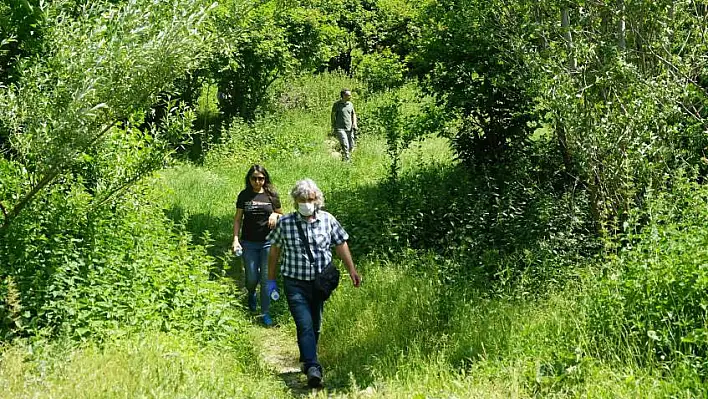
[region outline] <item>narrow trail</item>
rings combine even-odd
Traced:
[[[288,327],[275,327],[271,328],[255,327],[253,330],[254,336],[254,340],[258,346],[258,352],[263,363],[272,370],[275,375],[283,381],[295,397],[303,397],[315,392],[307,386],[306,380],[300,371],[298,359],[298,350],[294,334]]]
[[[299,398],[373,398],[378,396],[371,388],[355,392],[339,391],[345,387],[327,386],[326,377],[323,389],[313,389],[308,387],[304,376],[301,372],[298,360],[298,350],[294,330],[289,326],[268,328],[253,326],[253,337],[258,348],[262,363],[272,370],[274,374],[284,382],[294,397]]]
[[[268,328],[263,327],[261,318],[250,314],[248,317],[253,323],[250,329],[252,342],[260,358],[260,362],[273,372],[275,376],[283,381],[295,398],[312,397],[316,391],[308,387],[304,376],[301,372],[298,360],[299,356],[294,326],[286,323]],[[245,295],[243,266],[239,260],[229,272],[232,282]],[[283,317],[290,317],[286,313]]]
[[[325,374],[324,387],[320,389],[313,389],[307,386],[306,378],[301,372],[298,360],[299,356],[294,325],[287,322],[283,325],[267,328],[263,327],[259,319],[254,319],[254,324],[252,330],[252,337],[261,361],[278,378],[285,384],[292,395],[297,398],[373,398],[377,396],[371,388],[356,392],[347,392],[346,387],[328,385]],[[324,142],[325,151],[334,159],[342,159],[338,141],[333,137],[327,137]],[[243,282],[242,268],[238,265],[233,281],[242,288],[243,284],[238,282]],[[287,313],[282,317],[290,317]]]

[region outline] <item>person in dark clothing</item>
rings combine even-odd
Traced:
[[[270,242],[266,236],[274,229],[282,213],[280,199],[271,182],[267,170],[259,165],[253,165],[246,174],[245,181],[245,189],[238,194],[234,222],[234,230],[233,249],[235,253],[241,252],[245,269],[246,285],[248,292],[248,307],[251,312],[257,312],[257,302],[256,288],[259,282],[261,286],[260,293],[263,321],[266,326],[272,325],[272,320],[269,313],[270,299],[266,289],[267,271],[267,261],[270,248]]]

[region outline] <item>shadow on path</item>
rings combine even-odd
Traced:
[[[341,394],[346,394],[341,387],[328,385],[326,375],[323,389],[313,389],[307,386],[306,378],[301,372],[298,360],[299,354],[296,341],[294,326],[288,325],[283,327],[271,328],[254,328],[254,340],[260,347],[258,351],[264,364],[269,368],[281,379],[295,398],[322,396],[328,397]]]
[[[295,397],[303,397],[307,396],[311,393],[316,391],[308,387],[305,379],[302,374],[299,370],[293,370],[295,371],[282,372],[278,374],[279,378],[282,379],[285,384],[291,392]]]

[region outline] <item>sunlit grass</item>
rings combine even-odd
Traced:
[[[360,289],[353,288],[346,276],[326,307],[320,351],[328,389],[311,396],[365,398],[491,398],[572,397],[611,398],[694,397],[701,389],[690,369],[684,378],[653,366],[626,362],[601,354],[588,326],[587,291],[598,276],[580,273],[581,279],[538,296],[490,295],[470,280],[462,292],[449,292],[439,255],[400,248],[398,255],[369,253],[355,259],[365,281]],[[263,163],[271,174],[287,213],[293,209],[288,193],[295,181],[308,176],[317,182],[335,216],[344,216],[353,203],[365,200],[354,196],[364,187],[375,187],[374,194],[385,192],[390,164],[384,138],[368,132],[361,135],[351,163],[342,162],[335,151],[336,141],[328,135],[328,109],[330,86],[351,85],[344,76],[325,76],[320,79],[309,77],[291,87],[288,103],[305,105],[284,111],[269,129],[277,131],[278,139],[297,141],[296,152],[261,153],[241,150],[237,143],[227,143],[207,156],[203,167],[185,165],[161,172],[163,201],[169,215],[193,233],[193,240],[200,240],[208,230],[212,254],[222,257],[234,270],[241,267],[229,253],[236,195],[243,189],[245,173],[252,163]],[[275,374],[255,359],[246,365],[243,354],[230,353],[228,346],[200,346],[187,337],[155,333],[124,338],[101,347],[91,344],[79,348],[54,345],[32,355],[23,344],[5,348],[0,362],[0,398],[21,397],[132,397],[285,398],[294,395]],[[448,140],[435,137],[413,142],[401,157],[402,172],[414,174],[419,168],[454,163]],[[292,346],[296,334],[284,300],[273,304],[274,317]],[[357,105],[366,110],[383,101],[375,96],[361,97]],[[643,350],[622,342],[604,343],[624,353]],[[264,329],[253,337],[263,337]],[[382,217],[373,213],[364,217]]]
[[[375,397],[391,398],[436,397],[484,398],[489,397],[590,397],[611,398],[662,397],[694,397],[697,389],[695,375],[688,375],[686,380],[669,378],[659,369],[631,364],[602,361],[588,354],[584,310],[577,299],[583,295],[576,288],[550,293],[546,299],[521,302],[499,299],[441,297],[438,279],[434,272],[421,275],[413,271],[429,263],[432,257],[410,254],[398,264],[373,261],[366,265],[365,284],[358,290],[345,284],[328,303],[321,348],[321,357],[330,380],[344,398],[355,392],[369,391]],[[681,386],[686,382],[693,390]]]
[[[0,356],[0,398],[209,398],[287,398],[291,396],[277,378],[258,368],[255,361],[250,365],[246,365],[226,347],[210,347],[196,344],[190,337],[157,333],[148,333],[139,336],[127,337],[106,344],[102,348],[91,343],[80,347],[49,344],[33,349],[25,345],[17,345],[5,349]]]

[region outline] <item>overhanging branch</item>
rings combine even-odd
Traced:
[[[5,219],[2,225],[2,229],[7,228],[13,219],[17,217],[20,213],[34,198],[37,194],[54,180],[62,171],[67,165],[71,164],[70,160],[69,162],[59,162],[49,169],[49,170],[39,182],[24,196],[19,201],[8,214],[3,208],[5,215]],[[79,149],[81,151],[92,146],[112,128],[119,122],[116,120],[105,127],[90,141],[86,145]]]

